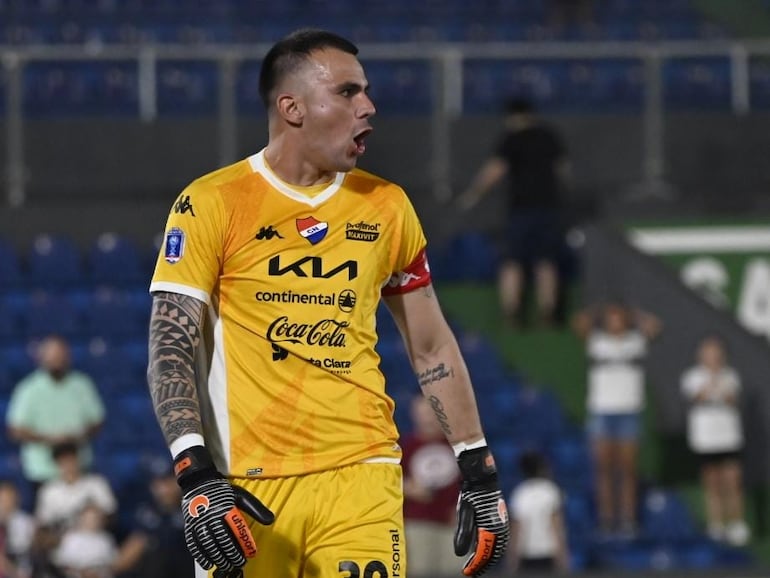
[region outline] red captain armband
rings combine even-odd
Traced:
[[[418,288],[428,286],[431,282],[430,270],[425,251],[423,248],[413,262],[402,271],[393,274],[388,281],[383,287],[381,292],[383,296],[402,294],[410,292]]]

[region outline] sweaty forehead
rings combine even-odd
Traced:
[[[362,66],[355,55],[335,49],[316,50],[310,54],[305,69],[305,71],[311,81],[335,84],[350,82],[364,84],[366,80]]]

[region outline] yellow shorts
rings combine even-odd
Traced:
[[[250,491],[277,515],[274,524],[267,528],[250,520],[259,552],[244,567],[244,578],[405,578],[406,572],[403,513],[402,471],[400,465],[380,463],[353,464],[329,471],[288,478],[268,479],[234,479],[234,483]]]

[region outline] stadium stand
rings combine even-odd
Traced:
[[[15,290],[0,289],[0,393],[0,412],[5,409],[12,386],[33,368],[30,345],[49,330],[65,334],[71,339],[75,366],[89,373],[98,385],[110,414],[104,429],[95,442],[95,468],[109,478],[126,512],[145,495],[141,464],[152,456],[165,455],[166,449],[155,420],[145,382],[147,356],[146,331],[150,301],[146,290],[147,264],[153,261],[154,248],[145,252],[128,239],[107,232],[81,250],[65,238],[40,236],[28,251],[14,251],[9,244],[0,244],[17,257]],[[558,400],[543,385],[534,384],[508,368],[486,338],[454,327],[478,391],[478,401],[487,429],[487,437],[496,454],[503,488],[507,496],[521,479],[517,461],[523,451],[536,449],[547,455],[554,479],[563,490],[572,568],[576,570],[589,568],[654,570],[676,568],[696,569],[749,564],[746,552],[725,547],[703,537],[689,511],[676,492],[652,486],[645,491],[640,502],[641,533],[637,540],[603,540],[596,538],[590,454],[584,431],[568,420]],[[409,431],[409,399],[419,392],[398,331],[390,315],[382,307],[377,314],[381,366],[396,404],[395,417],[401,431]],[[21,479],[14,447],[4,437],[0,446],[0,476]],[[479,253],[469,251],[464,260],[478,254],[492,254],[487,240],[474,237],[449,243],[450,250],[467,245],[483,250]],[[459,281],[477,281],[488,278],[486,269],[470,263],[460,268]],[[37,259],[50,260],[52,254],[63,256],[61,266],[50,277],[42,277]]]
[[[200,46],[209,44],[270,42],[300,25],[327,26],[362,43],[439,42],[602,41],[707,40],[725,38],[726,32],[695,10],[689,0],[632,2],[628,0],[604,0],[590,25],[553,26],[543,2],[488,0],[470,3],[457,0],[424,3],[367,1],[367,19],[363,22],[350,16],[356,12],[353,0],[295,0],[291,2],[207,2],[188,0],[176,3],[104,0],[92,1],[61,0],[26,2],[0,1],[0,45],[48,44],[89,46],[96,50],[105,45],[149,43]],[[608,58],[587,62],[545,59],[537,62],[467,61],[464,66],[465,112],[478,113],[498,105],[500,94],[519,92],[535,98],[546,111],[572,112],[589,110],[611,113],[640,110],[643,97],[641,61]],[[31,62],[24,67],[24,109],[26,114],[41,118],[96,115],[134,116],[138,114],[138,68],[135,61]],[[158,114],[164,117],[213,116],[217,112],[219,71],[215,61],[160,60],[156,68]],[[381,113],[425,114],[436,100],[427,60],[366,62],[374,96]],[[728,62],[714,59],[707,61],[676,61],[665,66],[666,101],[669,106],[727,110],[729,106],[730,80]],[[239,114],[262,114],[256,90],[257,63],[245,61],[237,67],[237,99]],[[752,75],[752,86],[762,91],[753,103],[762,107],[768,100],[762,68]],[[0,91],[0,112],[4,104]]]

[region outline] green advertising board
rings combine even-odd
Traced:
[[[714,306],[733,312],[740,323],[753,332],[770,338],[770,225],[752,224],[748,225],[678,226],[638,226],[630,228],[628,232],[631,243],[643,252],[657,256],[677,270],[683,283],[698,292]]]

